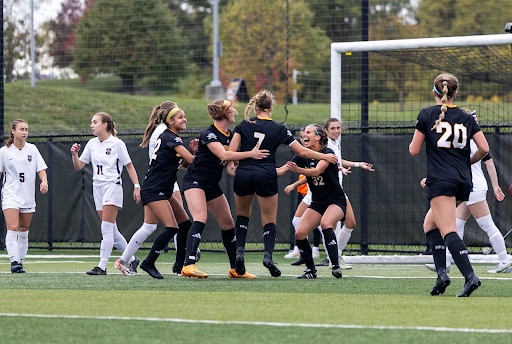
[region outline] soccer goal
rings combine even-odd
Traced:
[[[460,87],[456,105],[476,111],[482,127],[490,144],[502,189],[507,190],[512,178],[512,164],[509,153],[512,146],[512,34],[505,34],[335,43],[331,43],[331,117],[341,118],[346,129],[342,138],[345,159],[368,161],[374,164],[376,172],[372,174],[361,172],[346,178],[343,185],[355,210],[358,223],[350,242],[356,244],[363,257],[354,255],[346,259],[352,263],[363,262],[395,263],[402,262],[428,262],[432,257],[418,255],[425,247],[426,242],[422,230],[422,222],[429,205],[425,194],[418,182],[426,171],[425,156],[413,160],[409,155],[407,147],[413,132],[415,120],[420,109],[434,103],[431,92],[433,79],[444,71],[458,76]],[[497,260],[495,255],[482,255],[490,245],[487,236],[472,219],[466,225],[465,239],[474,262],[493,263]],[[488,192],[488,200],[493,218],[504,235],[512,227],[512,201],[497,202],[492,191]],[[507,246],[512,247],[512,240],[507,237]],[[376,257],[380,252],[386,255]]]

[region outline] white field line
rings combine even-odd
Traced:
[[[218,325],[243,325],[258,326],[281,327],[323,328],[354,329],[392,330],[419,331],[450,332],[477,333],[508,334],[512,334],[512,330],[508,329],[488,329],[466,328],[433,327],[421,326],[376,326],[366,325],[344,324],[326,324],[304,323],[261,322],[243,321],[229,321],[207,320],[193,319],[141,317],[102,316],[63,315],[37,314],[7,313],[0,313],[0,317],[13,317],[36,318],[71,319],[113,320],[118,321],[130,320],[154,322],[191,323],[211,324]]]

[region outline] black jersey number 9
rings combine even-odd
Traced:
[[[461,149],[467,146],[467,128],[462,124],[457,123],[452,126],[449,122],[440,122],[436,128],[436,133],[443,135],[438,139],[437,143],[437,147],[442,148],[450,148],[452,147]],[[449,139],[453,134],[452,140]]]

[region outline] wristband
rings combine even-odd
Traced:
[[[139,188],[140,188],[140,184],[136,183],[138,184],[134,184],[134,189]]]
[[[360,163],[359,162],[355,162],[354,165],[355,168],[359,168],[360,167]]]

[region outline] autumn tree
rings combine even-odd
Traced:
[[[85,12],[76,29],[75,48],[73,52],[73,66],[76,72],[83,77],[90,77],[100,73],[112,73],[119,76],[122,80],[122,92],[134,92],[135,81],[145,78],[157,80],[160,85],[169,87],[176,80],[185,75],[189,62],[189,54],[186,48],[187,41],[178,26],[176,18],[170,11],[165,0],[96,0]]]
[[[308,66],[308,72],[313,73],[321,71],[320,65],[329,63],[329,40],[321,28],[312,26],[313,15],[303,0],[289,2],[289,36],[287,37],[286,20],[282,17],[286,10],[286,0],[238,0],[223,9],[220,16],[220,39],[223,44],[223,54],[220,60],[221,67],[229,77],[242,77],[247,81],[250,92],[265,88],[272,90],[280,100],[285,96],[286,63],[288,57],[289,67],[289,73],[294,68],[300,69],[304,65]],[[286,44],[287,38],[289,43],[289,56],[286,55]]]

